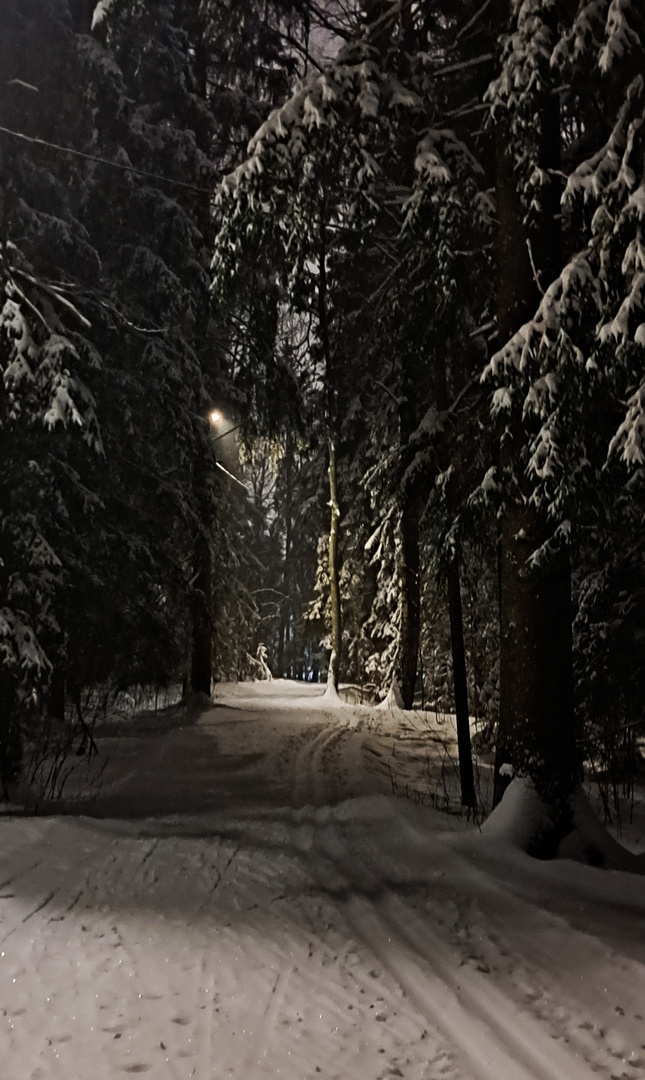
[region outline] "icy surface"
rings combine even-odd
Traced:
[[[106,1080],[143,1074],[150,1080],[282,1078],[286,1080],[582,1080],[645,1077],[645,885],[640,875],[603,871],[566,860],[540,864],[522,853],[514,827],[526,795],[479,827],[390,792],[413,781],[422,743],[436,748],[448,721],[434,722],[392,711],[324,703],[324,688],[276,682],[224,688],[214,706],[193,724],[102,740],[112,751],[99,799],[85,809],[106,816],[5,818],[0,823],[0,1074],[10,1080]]]

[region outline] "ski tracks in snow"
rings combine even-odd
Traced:
[[[314,738],[307,741],[298,752],[295,763],[293,777],[293,801],[296,806],[308,804],[322,806],[328,801],[338,800],[339,776],[335,776],[328,766],[328,760],[331,756],[335,747],[346,737],[346,729],[339,727],[337,719],[331,719]]]
[[[574,1080],[645,1080],[645,971],[572,918],[570,894],[564,916],[543,909],[551,894],[534,882],[519,890],[517,867],[505,879],[490,847],[488,861],[476,855],[477,836],[437,834],[424,808],[380,796],[324,805],[360,792],[364,734],[324,713],[316,725],[306,715],[290,761],[293,808],[251,805],[241,811],[134,823],[62,819],[4,822],[0,861],[0,1074],[8,1080],[184,1080]]]
[[[374,954],[446,1045],[448,1058],[474,1080],[589,1080],[598,1075],[616,1080],[645,1078],[645,1025],[640,1007],[645,1004],[645,981],[641,970],[626,972],[623,1004],[613,1006],[599,994],[599,985],[616,961],[597,940],[499,890],[498,884],[470,866],[467,859],[434,839],[433,851],[426,850],[427,866],[440,862],[435,874],[444,887],[426,906],[419,898],[419,882],[412,888],[412,899],[390,887],[381,874],[387,867],[387,844],[370,853],[369,838],[349,830],[323,810],[317,817],[321,823],[311,836],[310,857],[317,878],[330,882],[338,906],[355,935]],[[566,998],[560,973],[576,989],[573,1000]],[[405,847],[405,835],[390,836],[392,847]],[[514,955],[505,944],[505,931],[510,925]],[[476,936],[480,955],[473,954],[472,938]],[[482,950],[487,953],[492,966],[485,963]]]

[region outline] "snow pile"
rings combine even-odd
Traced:
[[[550,822],[544,806],[529,779],[516,777],[510,783],[501,801],[482,825],[482,832],[487,838],[497,840],[523,851],[527,850],[535,837],[550,830]]]
[[[591,808],[584,792],[579,791],[575,809],[575,827],[572,833],[561,842],[558,853],[560,858],[567,858],[612,870],[617,870],[645,874],[645,853],[636,855],[617,842],[607,831]]]

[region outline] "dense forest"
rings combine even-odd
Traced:
[[[0,16],[0,766],[4,795],[21,770],[54,747],[92,746],[88,702],[136,686],[182,686],[184,694],[211,692],[212,680],[276,675],[356,685],[372,701],[390,694],[406,710],[417,704],[457,713],[463,803],[474,805],[468,714],[496,753],[496,798],[512,774],[529,775],[550,806],[556,834],[567,830],[582,765],[603,774],[609,794],[637,767],[644,697],[645,238],[645,12],[636,0],[7,0]]]

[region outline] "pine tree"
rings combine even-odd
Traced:
[[[636,383],[641,359],[637,326],[639,299],[638,269],[628,252],[637,253],[639,220],[634,197],[643,168],[637,132],[642,116],[641,79],[643,18],[635,5],[610,3],[570,5],[564,10],[547,2],[512,4],[510,32],[503,45],[501,75],[492,92],[494,111],[509,152],[498,152],[498,196],[501,227],[499,307],[502,346],[487,370],[494,381],[493,412],[501,418],[500,462],[507,499],[502,524],[502,711],[498,769],[504,758],[533,777],[552,809],[556,834],[566,830],[570,815],[570,797],[578,776],[573,707],[569,545],[577,525],[585,521],[593,504],[594,488],[608,453],[630,459],[630,433],[638,434],[638,389],[631,399],[627,416],[612,438],[607,432],[608,405]],[[557,182],[564,179],[562,245],[553,242],[560,230]]]
[[[45,7],[36,0],[27,4],[10,4],[4,15],[2,50],[2,121],[13,134],[3,137],[2,176],[0,362],[2,377],[0,415],[3,473],[0,488],[0,631],[2,670],[0,674],[0,765],[4,789],[18,774],[25,739],[39,741],[44,697],[61,636],[60,597],[67,580],[63,554],[69,534],[67,471],[76,452],[95,457],[103,451],[93,397],[87,385],[90,322],[77,304],[72,283],[79,273],[96,274],[99,260],[79,219],[70,158],[53,166],[46,152],[29,152],[29,139],[42,134],[53,140],[65,129],[82,131],[88,117],[62,86],[75,82],[78,72],[67,6],[62,3]]]
[[[0,605],[2,612],[2,746],[4,783],[16,774],[21,742],[57,718],[66,739],[65,701],[73,699],[82,717],[81,691],[102,684],[116,689],[137,682],[176,683],[199,654],[199,685],[210,690],[214,607],[228,585],[233,658],[244,652],[241,639],[254,633],[255,615],[245,622],[237,612],[254,608],[237,534],[245,529],[240,517],[225,511],[226,485],[218,482],[207,416],[212,401],[225,395],[224,347],[209,310],[210,198],[217,161],[230,160],[250,118],[263,115],[262,93],[276,73],[274,43],[241,72],[229,62],[225,81],[211,78],[223,55],[223,25],[240,56],[240,14],[217,5],[145,4],[132,0],[99,3],[33,1],[10,5],[3,23],[3,125],[16,133],[3,140],[2,279],[2,430],[3,456]],[[226,94],[241,106],[237,120],[225,111]],[[261,6],[250,4],[259,26]]]

